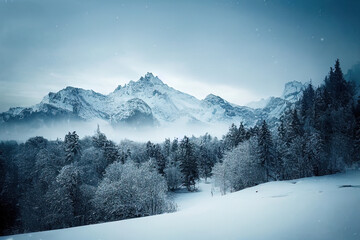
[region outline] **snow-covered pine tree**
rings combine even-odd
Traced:
[[[194,152],[194,148],[193,144],[187,136],[184,136],[184,137],[180,143],[178,152],[178,156],[181,163],[180,164],[181,172],[182,172],[184,176],[183,181],[184,186],[190,191],[194,191],[195,189],[195,184],[199,177],[198,170],[198,168],[196,158]]]
[[[303,134],[303,130],[302,125],[299,118],[297,109],[296,108],[292,111],[291,115],[289,127],[289,139],[291,142],[294,138],[298,137],[301,137]]]
[[[280,119],[280,123],[278,127],[275,142],[276,156],[278,164],[278,168],[276,170],[277,175],[280,181],[281,180],[285,179],[285,173],[284,169],[285,165],[287,159],[289,142],[288,143],[285,119],[285,118],[284,114]]]
[[[248,140],[247,133],[247,132],[243,124],[243,122],[241,122],[238,129],[239,143],[245,141],[247,138]]]
[[[106,140],[104,144],[104,156],[106,160],[107,164],[107,165],[111,164],[116,161],[120,160],[120,155],[119,150],[115,143],[109,140]]]
[[[311,83],[303,90],[303,95],[300,101],[300,110],[301,120],[303,124],[305,131],[309,128],[313,128],[314,127],[315,109],[314,100],[315,102],[315,91]]]
[[[356,122],[354,130],[354,161],[356,162],[360,162],[360,97],[359,95],[357,102],[357,104],[355,110],[355,116]]]
[[[329,163],[329,169],[330,173],[333,173],[343,169],[344,165],[352,162],[353,142],[353,130],[355,127],[355,120],[353,112],[353,96],[354,92],[353,87],[350,83],[345,80],[341,69],[339,60],[337,58],[334,69],[331,68],[329,76],[325,82],[324,88],[327,95],[329,104],[328,104],[324,114],[327,114],[331,123],[331,130],[329,133],[328,149]]]
[[[105,134],[100,131],[100,129],[99,125],[97,125],[97,129],[94,136],[92,138],[93,143],[95,147],[100,148],[104,148],[107,141],[107,138]]]
[[[155,165],[154,166],[158,171],[159,173],[163,175],[164,174],[164,170],[166,163],[166,159],[162,153],[162,150],[160,145],[158,144],[154,144],[149,141],[148,141],[146,145],[146,150],[148,157],[149,158],[153,160]]]
[[[166,164],[166,159],[162,153],[161,145],[157,144],[154,147],[154,157],[156,161],[156,165],[158,172],[162,175],[164,175],[164,171]]]
[[[201,177],[205,178],[205,182],[209,176],[210,177],[212,169],[214,162],[212,161],[212,157],[204,142],[201,142],[199,147],[198,150],[197,156],[199,173],[200,177]]]
[[[168,158],[170,156],[171,148],[171,143],[169,138],[166,138],[162,147],[162,152],[165,158]]]
[[[276,165],[275,161],[276,161],[274,154],[274,147],[271,134],[268,126],[265,120],[264,120],[261,125],[258,135],[258,147],[259,159],[260,157],[262,167],[265,169],[265,173],[266,177],[265,177],[267,181],[276,179],[275,172],[274,172]]]
[[[303,140],[304,138],[303,161],[303,165],[301,166],[303,170],[303,173],[304,177],[313,176],[313,175],[317,176],[321,175],[321,169],[326,168],[326,167],[323,161],[322,154],[322,148],[323,150],[322,141],[319,132],[315,129],[311,129],[313,130],[307,130],[304,135]]]
[[[72,133],[69,132],[65,137],[64,143],[65,145],[65,159],[67,164],[69,164],[79,159],[81,155],[81,148],[79,142],[79,137],[76,133],[76,131],[75,131]]]
[[[239,144],[240,140],[239,135],[239,131],[235,124],[232,124],[229,129],[228,133],[225,135],[224,140],[225,149],[230,150],[234,148]]]
[[[172,154],[173,153],[177,152],[178,148],[178,139],[176,138],[174,138],[173,142],[172,140],[171,149]]]
[[[71,222],[71,226],[76,226],[81,224],[83,216],[82,217],[81,198],[82,198],[80,188],[81,181],[80,174],[80,170],[78,166],[73,163],[64,166],[60,171],[56,178],[56,182],[58,186],[55,192],[56,195],[61,192],[61,196],[57,195],[58,199],[57,198],[58,205],[62,205],[61,201],[68,202],[69,204],[67,207],[72,210],[72,214],[73,218]]]
[[[149,140],[146,144],[146,151],[149,158],[154,158],[155,154],[154,149],[155,149],[155,145],[150,141]]]

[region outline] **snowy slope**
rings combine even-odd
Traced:
[[[270,100],[270,98],[265,98],[267,99],[262,98],[262,99],[255,101],[250,102],[245,105],[247,106],[254,109],[260,108],[264,108],[268,103]]]
[[[344,239],[351,240],[360,239],[360,170],[339,174],[320,177],[314,177],[288,181],[266,183],[224,196],[217,196],[211,197],[210,185],[204,184],[199,185],[203,191],[176,196],[180,210],[174,213],[108,223],[58,230],[4,237],[0,239],[10,239],[14,240],[31,239],[55,240],[60,239],[84,239],[88,240],[95,239],[158,239],[225,239],[229,240],[236,239],[274,239],[278,240],[307,239],[316,239],[333,240]]]

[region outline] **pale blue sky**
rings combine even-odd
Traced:
[[[264,97],[281,94],[284,84],[290,80],[307,81],[311,78],[316,85],[321,82],[336,58],[340,58],[344,71],[360,60],[360,1],[311,0],[285,1],[225,1],[111,1],[89,0],[78,1],[28,0],[0,0],[0,111],[4,111],[13,106],[29,106],[37,103],[50,91],[56,92],[68,85],[90,89],[106,94],[115,89],[117,85],[136,80],[147,72],[152,72],[170,86],[203,99],[208,93],[214,93],[234,103],[241,104]]]

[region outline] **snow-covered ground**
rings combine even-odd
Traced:
[[[328,176],[307,178],[289,181],[267,183],[224,196],[219,196],[218,190],[211,196],[211,184],[199,183],[199,192],[191,193],[175,193],[174,198],[179,206],[179,211],[174,213],[108,223],[58,230],[12,236],[0,238],[13,240],[32,239],[54,240],[59,239],[84,239],[88,240],[113,239],[202,239],[277,239],[302,239],[322,239],[326,240],[337,239],[360,239],[360,171],[350,171],[346,173]]]

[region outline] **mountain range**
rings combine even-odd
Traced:
[[[38,105],[26,108],[20,107],[11,108],[7,111],[0,114],[0,128],[19,123],[28,124],[35,128],[63,120],[68,121],[78,121],[103,120],[115,126],[120,125],[140,127],[141,126],[160,126],[180,122],[190,124],[227,124],[243,122],[247,126],[253,126],[260,120],[266,120],[271,123],[277,122],[282,113],[301,97],[305,85],[296,81],[286,83],[283,93],[281,97],[270,97],[257,103],[253,103],[248,106],[240,106],[229,102],[219,96],[210,94],[201,100],[168,86],[150,72],[136,81],[131,81],[123,86],[119,85],[111,94],[104,95],[91,90],[85,90],[81,88],[67,87],[55,93],[49,92]]]

